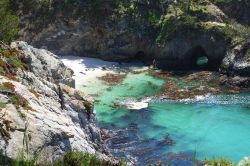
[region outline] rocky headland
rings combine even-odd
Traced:
[[[55,7],[60,3],[56,0],[48,4],[42,5],[35,1],[30,2],[30,4],[37,4],[36,8],[27,8],[24,3],[16,2],[15,6],[22,23],[19,34],[21,40],[28,41],[33,45],[40,48],[45,48],[59,55],[69,55],[88,56],[115,61],[126,61],[135,59],[139,59],[143,61],[147,64],[152,64],[153,59],[156,60],[158,68],[172,70],[183,70],[198,69],[219,70],[225,74],[232,75],[249,76],[250,61],[249,60],[249,29],[247,25],[249,21],[248,17],[250,13],[246,10],[241,10],[240,15],[228,12],[233,7],[241,8],[244,5],[244,9],[250,4],[244,0],[236,3],[232,1],[228,2],[212,0],[204,0],[200,2],[193,1],[188,12],[183,6],[187,5],[181,1],[174,5],[170,1],[160,5],[147,4],[143,2],[131,2],[136,9],[131,12],[128,4],[109,1],[93,3],[86,1],[78,1],[67,4],[61,4],[61,7]],[[163,15],[165,19],[159,18],[149,22],[147,7],[151,7],[153,12],[157,11],[162,6],[166,8],[157,14]],[[208,62],[206,66],[198,66],[196,62],[198,58],[203,56],[208,58]],[[134,15],[141,15],[136,22],[128,16]],[[158,30],[156,36],[152,37],[150,30]],[[44,17],[43,10],[48,10],[48,16]],[[95,13],[89,11],[93,9]],[[50,7],[45,9],[46,5]],[[72,10],[70,14],[67,11]]]
[[[3,155],[10,158],[15,159],[24,151],[30,158],[40,150],[41,161],[50,163],[60,158],[68,151],[82,151],[92,154],[96,154],[100,159],[113,162],[115,161],[105,149],[101,135],[100,129],[96,126],[93,104],[94,100],[90,97],[79,91],[74,88],[74,80],[72,79],[73,71],[65,66],[54,54],[46,50],[33,48],[33,47],[24,42],[13,42],[11,46],[1,45],[1,50],[0,54],[1,58],[0,99],[0,131],[1,135],[0,144],[0,148]]]

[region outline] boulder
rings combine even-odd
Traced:
[[[249,77],[250,75],[250,52],[249,50],[250,46],[250,42],[246,41],[236,41],[234,45],[228,50],[225,57],[222,62],[221,67],[221,72],[226,74],[230,76],[238,75],[242,76],[246,76]]]

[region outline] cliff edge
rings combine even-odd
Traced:
[[[63,154],[69,151],[82,151],[88,153],[95,154],[104,160],[115,161],[108,153],[103,145],[100,130],[95,124],[95,116],[93,112],[93,99],[81,92],[73,88],[74,84],[74,80],[72,79],[73,71],[65,66],[58,58],[57,56],[48,51],[41,49],[36,49],[24,42],[13,42],[10,47],[1,43],[0,56],[0,118],[0,148],[3,155],[9,158],[15,159],[24,151],[31,157],[39,151],[41,151],[41,160],[50,162],[62,157]]]

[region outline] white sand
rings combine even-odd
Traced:
[[[140,63],[123,63],[122,65],[116,62],[110,62],[94,58],[83,57],[71,56],[62,56],[61,59],[67,67],[71,68],[74,72],[74,74],[73,78],[75,79],[76,83],[76,88],[79,89],[83,86],[88,86],[94,83],[98,82],[97,77],[100,77],[105,75],[108,73],[117,73],[117,69],[122,68],[129,68],[137,71],[142,70],[144,70],[149,69]]]
[[[119,64],[115,62],[109,62],[98,59],[92,58],[83,57],[71,56],[63,56],[61,59],[66,66],[70,68],[74,71],[74,75],[73,78],[75,79],[76,83],[76,88],[78,89],[83,86],[86,86],[90,85],[96,81],[97,77],[100,77],[107,74],[108,73],[115,73],[114,71],[116,67],[120,65]]]

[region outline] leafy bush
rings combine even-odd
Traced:
[[[205,160],[203,161],[204,165],[211,166],[236,166],[236,164],[234,164],[230,159],[224,158],[220,158],[222,159],[217,159]]]
[[[6,103],[0,101],[0,111],[1,109],[6,107]]]
[[[6,48],[1,48],[1,44],[0,46],[1,51],[2,50],[0,53],[0,75],[5,75],[5,76],[10,78],[10,79],[15,77],[17,71],[20,70],[20,69],[25,71],[28,70],[28,66],[24,63],[24,61],[26,57],[23,53],[14,49]],[[16,79],[11,79],[14,80],[16,81]]]
[[[223,38],[231,42],[232,41],[233,41],[236,39],[245,40],[249,40],[250,36],[250,26],[246,25],[243,25],[238,23],[234,20],[227,20],[227,22],[223,23],[220,24],[222,25],[215,25],[214,27],[212,23],[210,23],[211,25],[206,24],[208,25],[203,26],[203,29],[209,32],[217,32],[217,37]]]
[[[129,29],[133,32],[138,32],[149,37],[149,39],[159,45],[163,45],[166,41],[170,40],[175,36],[177,32],[182,35],[191,34],[200,30],[200,20],[206,20],[211,17],[204,6],[205,1],[201,0],[193,0],[190,4],[185,0],[181,0],[176,3],[173,1],[164,1],[160,0],[150,1],[142,1],[131,1],[127,2],[121,0],[115,16],[115,20],[120,18],[127,20],[128,25]],[[189,10],[186,9],[189,8]]]
[[[174,18],[176,17],[172,16],[163,20],[159,25],[158,23],[158,27],[160,30],[158,34],[157,33],[156,43],[160,45],[163,44],[164,44],[164,42],[173,38],[178,33],[184,36],[187,34],[191,37],[193,33],[195,33],[199,32],[200,28],[200,25],[198,21],[195,17],[185,14],[183,14],[178,17],[180,18]]]
[[[13,14],[12,13],[10,9],[10,4],[9,0],[1,0],[0,3],[0,21],[1,19],[0,26],[0,40],[2,40],[6,42],[9,42],[13,40],[17,35],[18,31],[19,21],[18,17]]]
[[[41,150],[36,154],[35,153],[34,158],[28,160],[27,158],[26,160],[25,154],[21,153],[19,157],[17,159],[13,160],[9,159],[7,160],[3,160],[5,157],[2,155],[0,155],[0,165],[8,163],[7,165],[12,166],[126,166],[127,164],[122,162],[116,163],[116,164],[98,159],[96,155],[94,154],[89,154],[82,152],[73,151],[66,153],[64,157],[60,160],[54,161],[53,163],[47,164],[45,163],[37,164],[37,162],[41,156],[40,157],[41,151]]]
[[[230,4],[234,2],[238,3],[236,2],[238,1],[232,0],[212,0],[212,2],[218,5],[223,5]]]

